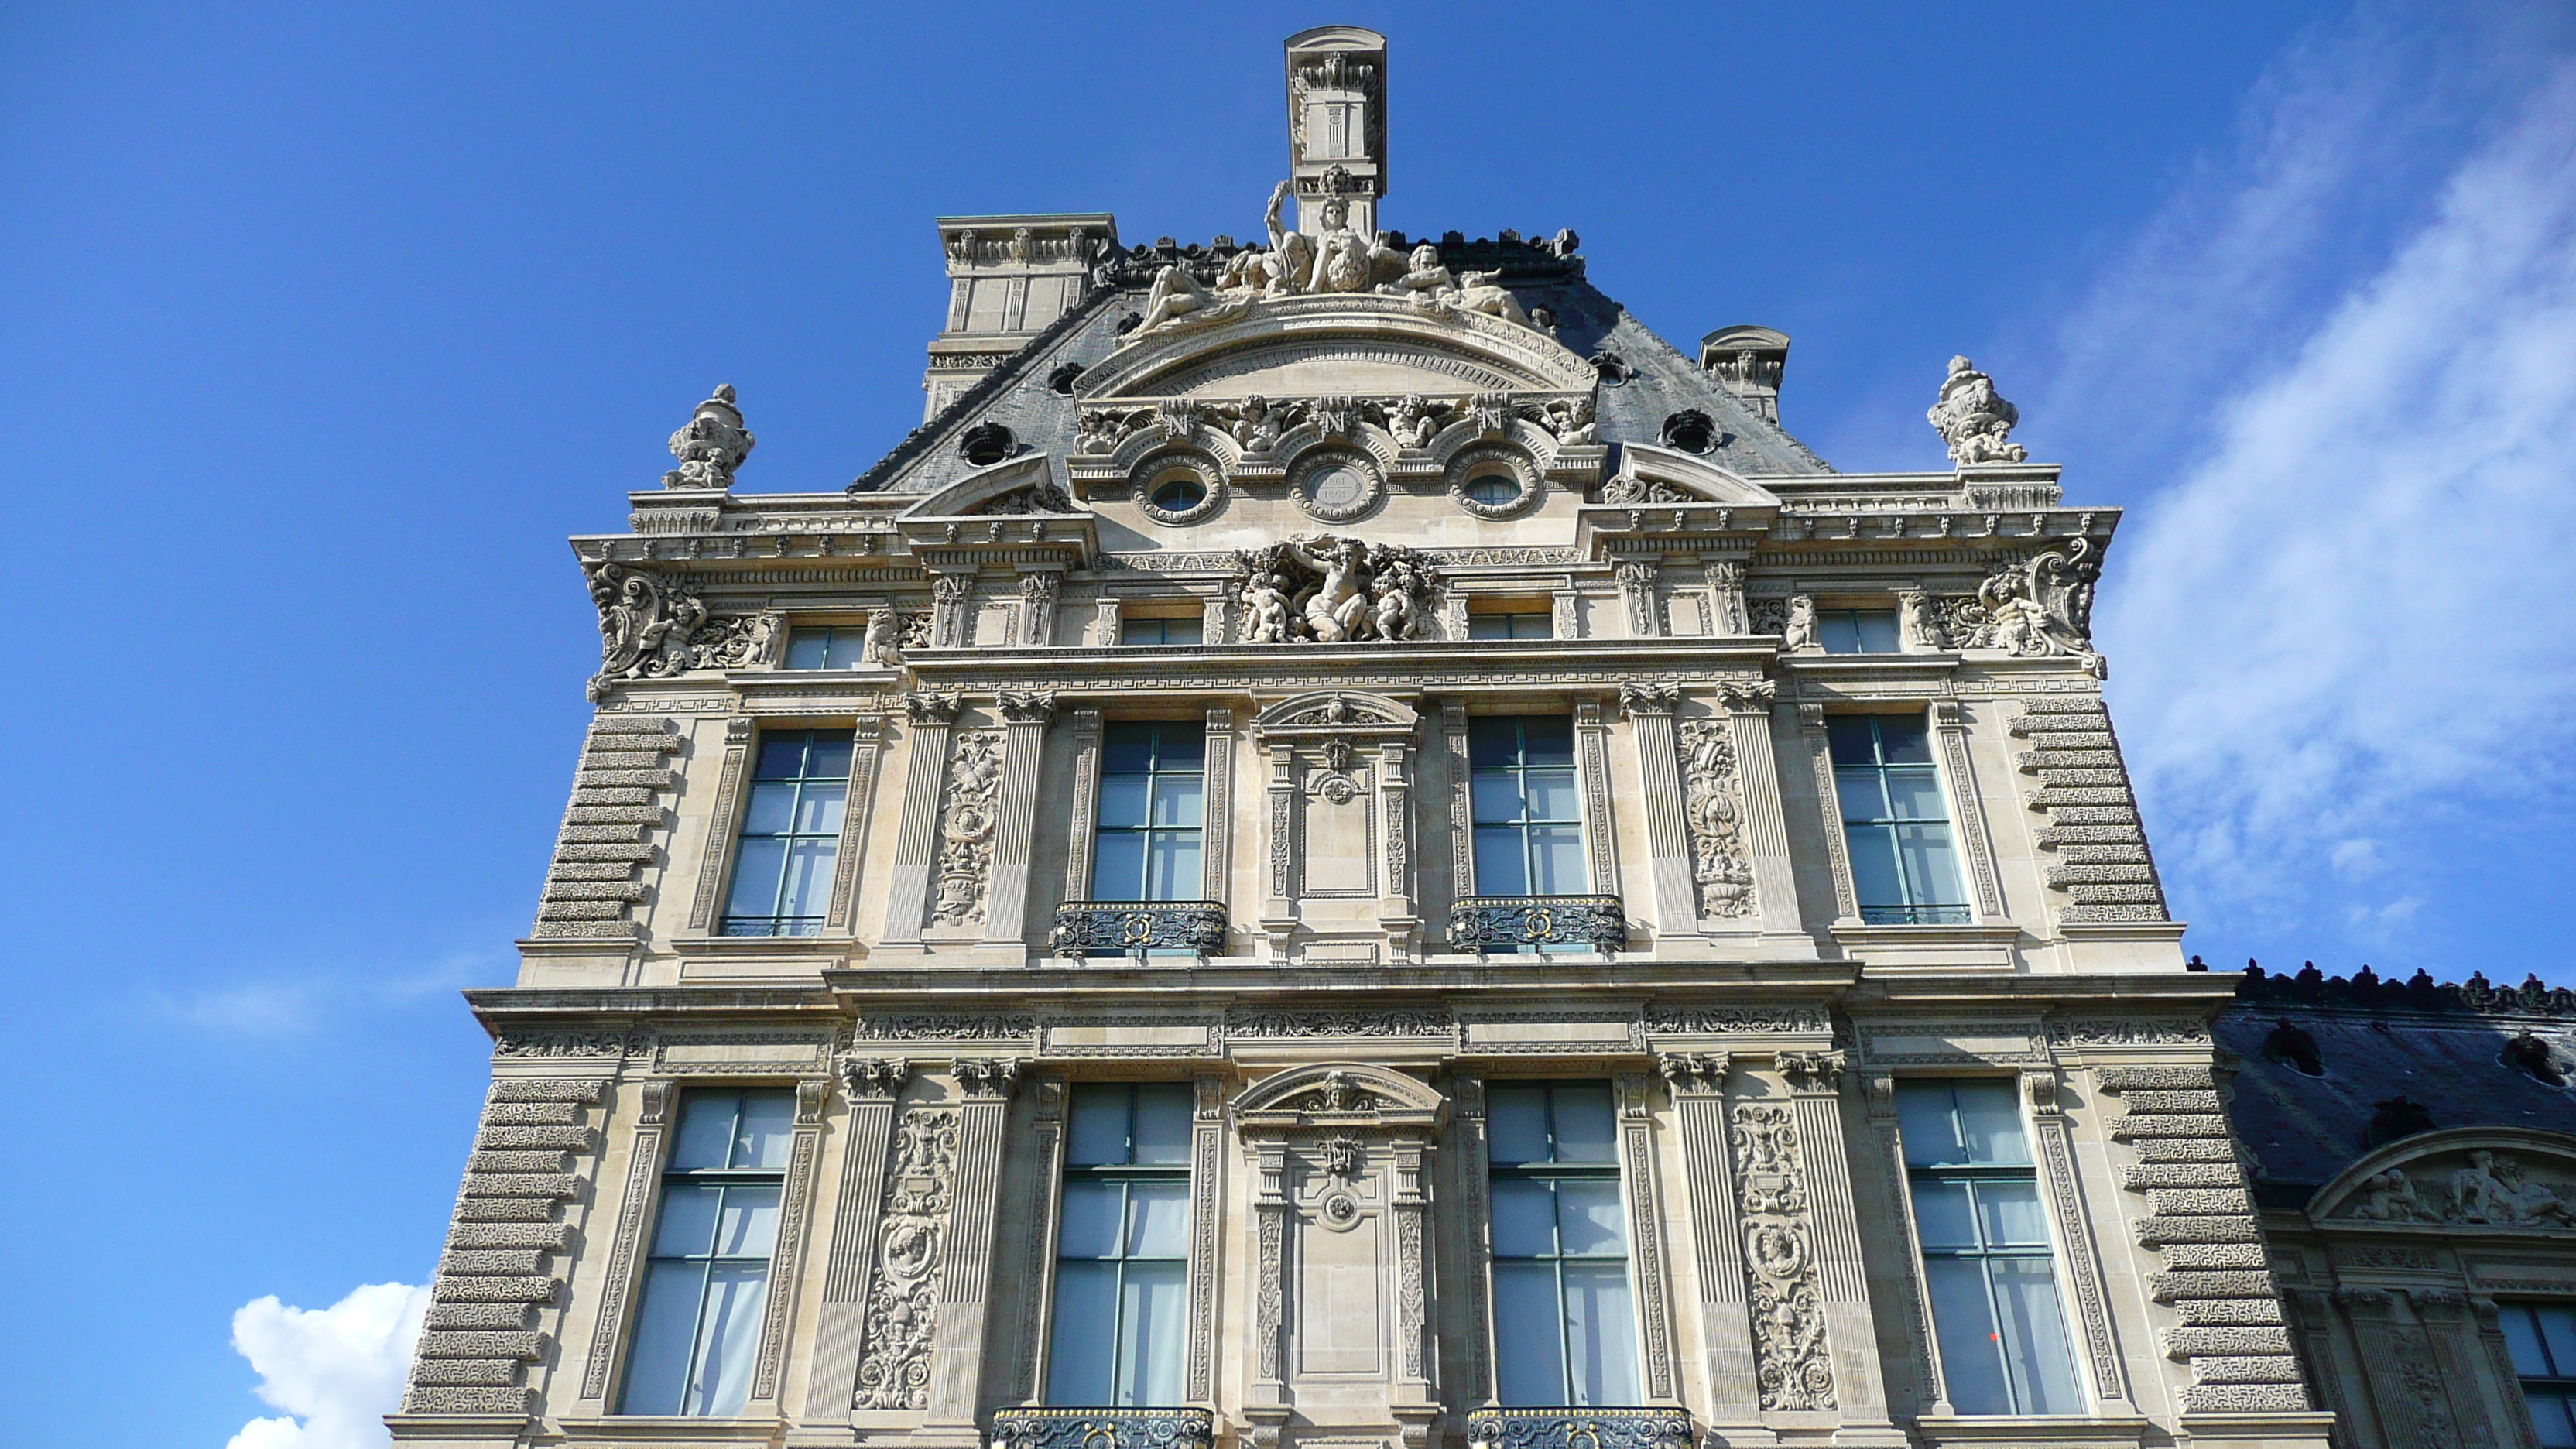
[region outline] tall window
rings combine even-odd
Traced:
[[[734,879],[723,923],[727,936],[801,936],[818,934],[823,922],[843,816],[853,742],[848,731],[776,731],[762,737],[751,795],[738,842]]]
[[[620,1408],[624,1414],[726,1416],[740,1414],[750,1385],[793,1123],[793,1094],[783,1091],[694,1092],[683,1100],[678,1133],[663,1179],[662,1195]]]
[[[1469,743],[1476,894],[1486,896],[1564,895],[1585,893],[1587,884],[1570,719],[1562,717],[1485,717],[1470,719]]]
[[[1554,637],[1553,613],[1547,610],[1514,610],[1487,612],[1471,612],[1468,617],[1468,636],[1470,640],[1546,639]]]
[[[785,668],[792,670],[851,669],[865,667],[864,644],[866,631],[863,625],[799,627],[790,631]]]
[[[1104,732],[1092,892],[1100,900],[1181,901],[1200,899],[1203,889],[1201,866],[1204,803],[1205,735],[1197,722],[1112,722]]]
[[[1197,645],[1204,643],[1203,619],[1199,617],[1164,616],[1123,617],[1120,624],[1120,644],[1127,645]]]
[[[1894,610],[1819,610],[1817,617],[1819,645],[1829,654],[1894,653],[1900,650],[1897,616]]]
[[[1187,1085],[1079,1085],[1072,1093],[1047,1390],[1049,1404],[1072,1406],[1175,1406],[1181,1403],[1190,1180],[1191,1088]]]
[[[1962,1415],[2080,1414],[2085,1411],[2075,1380],[2054,1277],[2052,1249],[2012,1082],[1995,1080],[1901,1081],[1896,1089],[1900,1131],[1943,1370],[1952,1406]]]
[[[1861,917],[1868,924],[1967,924],[1971,919],[1956,863],[1949,824],[1923,718],[1903,715],[1838,715],[1827,720],[1836,784]]]
[[[1596,1084],[1493,1084],[1488,1090],[1492,1265],[1498,1397],[1509,1406],[1625,1406],[1639,1402],[1637,1354],[1610,1089]]]
[[[2543,1449],[2568,1449],[2576,1444],[2576,1304],[2507,1303],[2500,1305],[2500,1321],[2531,1417]]]

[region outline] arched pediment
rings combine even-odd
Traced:
[[[1623,444],[1620,450],[1620,465],[1616,473],[1601,485],[1602,502],[1618,504],[1710,502],[1745,508],[1778,508],[1779,498],[1722,467],[1694,455],[1655,445]]]
[[[902,517],[945,518],[991,511],[1082,513],[1054,480],[1047,454],[1031,452],[970,472],[905,508]],[[996,510],[993,505],[1011,500],[1011,495],[1024,493],[1030,496],[1005,510]]]
[[[1445,1097],[1424,1082],[1389,1068],[1369,1064],[1347,1062],[1310,1064],[1283,1071],[1252,1085],[1234,1104],[1238,1120],[1282,1126],[1313,1122],[1335,1125],[1421,1125],[1436,1122],[1447,1106]]]
[[[1329,733],[1347,735],[1378,733],[1412,733],[1420,722],[1418,712],[1397,700],[1361,691],[1316,691],[1293,696],[1265,708],[1253,722],[1257,734]]]
[[[1551,393],[1590,392],[1596,380],[1591,367],[1543,331],[1485,314],[1452,309],[1438,315],[1400,299],[1363,294],[1293,296],[1235,304],[1204,322],[1187,315],[1137,335],[1075,382],[1075,395],[1086,402],[1125,398],[1421,394],[1443,395],[1505,391]]]
[[[2412,1135],[2365,1154],[2318,1190],[2306,1209],[2311,1221],[2437,1227],[2445,1232],[2478,1228],[2526,1232],[2576,1233],[2576,1136],[2525,1128],[2499,1126],[2446,1129]]]

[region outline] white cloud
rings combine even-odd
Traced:
[[[2561,60],[2523,92],[2517,109],[2449,169],[2420,225],[2220,409],[2213,448],[2135,517],[2101,621],[2125,734],[2170,869],[2211,897],[2276,891],[2313,864],[2339,865],[2356,884],[2407,850],[2410,811],[2490,808],[2560,780],[2576,697],[2576,61]],[[2185,282],[2196,256],[2217,257],[2203,311],[2238,291],[2254,313],[2280,316],[2239,260],[2280,207],[2249,200],[2201,253],[2173,249],[2136,297]],[[2339,121],[2288,127],[2276,140],[2316,157],[2283,156],[2248,192],[2312,193],[2304,178],[2346,170],[2354,125]],[[2405,920],[2420,902],[2369,901],[2375,925]],[[2188,346],[2188,340],[2148,326],[2128,329],[2129,343]],[[2100,346],[2114,349],[2123,326],[2109,322]]]
[[[397,1407],[404,1376],[428,1306],[428,1287],[388,1283],[361,1286],[327,1309],[307,1310],[285,1305],[273,1295],[254,1300],[235,1312],[231,1342],[260,1376],[257,1396],[287,1416],[252,1419],[230,1440],[226,1449],[372,1449],[390,1442],[380,1417]]]

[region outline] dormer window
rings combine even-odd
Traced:
[[[1817,612],[1818,642],[1827,654],[1867,654],[1900,652],[1897,612],[1892,609],[1859,609],[1821,610]]]
[[[1499,474],[1488,474],[1471,480],[1466,486],[1466,495],[1471,501],[1486,507],[1499,508],[1508,506],[1517,500],[1521,491],[1516,480],[1508,476]]]
[[[1179,473],[1157,482],[1149,497],[1155,507],[1167,512],[1178,513],[1191,510],[1206,499],[1206,489],[1193,474]]]

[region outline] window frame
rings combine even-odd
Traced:
[[[1555,635],[1553,606],[1513,607],[1470,608],[1467,617],[1467,638],[1473,642],[1503,642],[1533,639],[1553,639]],[[1491,628],[1485,621],[1503,621],[1506,631],[1500,634],[1480,632],[1480,626]],[[1535,621],[1534,632],[1521,632],[1522,621]]]
[[[2571,1338],[2576,1338],[2576,1300],[2508,1299],[2498,1301],[2499,1331],[2505,1337],[2516,1385],[2533,1433],[2545,1449],[2557,1449],[2558,1444],[2576,1441],[2576,1346],[2572,1344],[2565,1363],[2549,1343],[2549,1334],[2540,1321],[2543,1312],[2564,1313],[2571,1319]],[[2528,1372],[2521,1354],[2515,1350],[2515,1335],[2505,1329],[2504,1318],[2520,1314],[2528,1319],[2532,1342],[2539,1350],[2550,1373],[2536,1374]],[[2554,1443],[2542,1429],[2533,1398],[2535,1392],[2559,1410],[2564,1438]]]
[[[1179,1264],[1181,1288],[1180,1320],[1167,1328],[1186,1339],[1191,1278],[1195,1269],[1186,1235],[1195,1220],[1199,1187],[1194,1178],[1195,1110],[1194,1084],[1163,1081],[1081,1082],[1068,1087],[1064,1110],[1064,1145],[1057,1164],[1056,1191],[1048,1257],[1047,1340],[1036,1398],[1050,1407],[1119,1408],[1163,1408],[1184,1406],[1185,1399],[1170,1404],[1056,1403],[1055,1394],[1059,1360],[1056,1315],[1061,1312],[1063,1267],[1066,1262],[1112,1263],[1112,1302],[1116,1305],[1109,1331],[1111,1399],[1123,1388],[1120,1356],[1127,1350],[1125,1288],[1128,1263]],[[1069,1188],[1077,1182],[1116,1183],[1120,1188],[1119,1252],[1113,1257],[1068,1256],[1064,1250],[1064,1206]],[[1182,1184],[1184,1242],[1176,1256],[1145,1256],[1127,1252],[1129,1188],[1138,1183],[1172,1184]],[[1115,1089],[1126,1093],[1128,1163],[1078,1165],[1071,1160],[1075,1118],[1082,1095]],[[1183,1118],[1191,1124],[1179,1162],[1135,1163],[1139,1094],[1143,1090],[1171,1091],[1189,1107]]]
[[[716,921],[716,935],[728,938],[808,938],[821,935],[830,918],[830,881],[837,868],[850,805],[850,794],[858,748],[855,730],[833,727],[763,730],[752,739],[738,816],[730,823],[725,891]],[[778,878],[771,891],[772,912],[765,914],[737,913],[735,906],[747,858],[746,845],[755,840],[782,842]],[[777,908],[786,905],[796,846],[818,842],[829,846],[811,878],[823,882],[819,913],[790,915]],[[787,830],[752,834],[749,829],[762,785],[792,785]],[[829,829],[799,830],[794,826],[805,810],[807,786],[834,784],[841,789],[840,814]],[[765,777],[759,772],[771,743],[798,736],[803,738],[796,776]],[[837,739],[847,747],[842,772],[837,776],[808,775],[816,743]]]
[[[793,623],[786,629],[786,643],[779,655],[779,670],[801,672],[865,668],[868,662],[864,655],[866,627],[864,622],[843,622],[827,620]],[[817,635],[824,636],[824,663],[808,665],[794,662],[799,638],[811,638]]]
[[[1468,769],[1470,864],[1475,876],[1471,895],[1481,897],[1580,896],[1593,892],[1589,851],[1591,825],[1584,817],[1580,742],[1572,715],[1471,715],[1468,734]],[[1581,879],[1576,890],[1538,890],[1537,860],[1532,853],[1531,832],[1534,827],[1573,826],[1574,853]],[[1507,830],[1514,832],[1521,852],[1519,868],[1524,887],[1516,891],[1485,890],[1483,838],[1488,830]],[[1534,769],[1565,777],[1573,810],[1571,817],[1531,818],[1528,780]],[[1527,724],[1531,720],[1564,720],[1567,731],[1567,753],[1564,764],[1530,765]],[[1511,821],[1488,821],[1476,809],[1476,780],[1498,776],[1512,778],[1520,805],[1516,817]],[[1490,729],[1505,721],[1514,728],[1513,764],[1492,767],[1475,763],[1478,726]]]
[[[1820,602],[1816,609],[1818,647],[1832,657],[1872,657],[1903,652],[1900,612],[1893,603],[1881,607],[1875,604],[1827,607]],[[1887,648],[1867,649],[1861,622],[1863,616],[1885,622]],[[1847,628],[1853,648],[1837,649],[1829,639],[1829,625]]]
[[[1203,898],[1207,851],[1207,751],[1204,721],[1144,719],[1107,721],[1103,723],[1092,816],[1090,900],[1164,904],[1194,902]],[[1103,892],[1101,844],[1110,836],[1131,836],[1140,839],[1138,891],[1151,890],[1154,871],[1154,848],[1158,838],[1190,837],[1195,843],[1200,876],[1188,884],[1189,893],[1159,899],[1149,895],[1111,895]],[[1198,824],[1191,826],[1156,826],[1152,820],[1160,782],[1185,778],[1198,781]],[[1107,803],[1112,780],[1144,780],[1146,808],[1142,825],[1116,826],[1107,823]],[[1150,731],[1148,768],[1142,772],[1111,769],[1112,742],[1120,731],[1140,728]],[[1196,770],[1164,770],[1159,767],[1166,734],[1198,742]]]
[[[1202,647],[1205,643],[1205,621],[1202,613],[1157,612],[1121,613],[1119,623],[1119,647]],[[1186,625],[1197,637],[1177,642],[1166,637],[1147,640],[1136,637],[1141,628],[1149,627],[1167,636],[1174,625]]]
[[[1627,1302],[1628,1370],[1642,1399],[1645,1340],[1634,1222],[1629,1221],[1629,1197],[1619,1140],[1616,1084],[1606,1079],[1550,1079],[1490,1079],[1484,1084],[1488,1129],[1483,1169],[1486,1175],[1486,1292],[1497,1337],[1506,1332],[1498,1268],[1503,1264],[1542,1263],[1550,1265],[1555,1290],[1559,1402],[1526,1404],[1504,1398],[1503,1367],[1497,1343],[1491,1377],[1497,1403],[1514,1408],[1604,1409],[1634,1406],[1612,1401],[1577,1403],[1572,1317],[1567,1308],[1566,1264],[1618,1264]],[[1561,1216],[1551,1216],[1551,1251],[1543,1254],[1508,1254],[1500,1251],[1491,1216],[1501,1183],[1546,1182],[1553,1215],[1560,1182],[1608,1184],[1621,1218],[1621,1251],[1615,1255],[1568,1253],[1563,1248]],[[1533,1089],[1543,1094],[1549,1160],[1543,1163],[1497,1161],[1491,1125],[1495,1093]],[[1558,1155],[1557,1093],[1565,1088],[1598,1089],[1609,1101],[1606,1161],[1567,1162]]]
[[[625,1326],[622,1359],[612,1415],[616,1417],[742,1419],[753,1397],[747,1388],[743,1404],[727,1415],[690,1409],[704,1362],[707,1300],[716,1268],[755,1262],[762,1264],[761,1286],[753,1300],[754,1332],[746,1378],[757,1374],[758,1334],[777,1286],[778,1247],[786,1228],[787,1180],[793,1156],[784,1157],[776,1168],[684,1168],[675,1166],[690,1112],[701,1103],[731,1096],[733,1131],[727,1157],[739,1148],[745,1108],[751,1097],[777,1098],[786,1108],[786,1127],[782,1134],[792,1155],[797,1090],[790,1084],[752,1082],[698,1085],[676,1093],[653,1182],[651,1206],[640,1226],[632,1311]],[[720,1253],[663,1255],[655,1252],[674,1187],[772,1187],[772,1228],[766,1250],[758,1255]],[[654,1264],[662,1262],[702,1263],[697,1302],[690,1321],[689,1350],[676,1414],[653,1414],[630,1409],[627,1402],[636,1391],[640,1341],[652,1322],[650,1311]]]
[[[1851,876],[1852,901],[1862,923],[1869,926],[1973,926],[1977,910],[1970,896],[1960,818],[1961,809],[1934,746],[1935,730],[1926,711],[1841,712],[1825,716],[1828,765],[1834,776],[1836,826],[1842,833],[1844,859]],[[1875,776],[1876,796],[1883,806],[1893,798],[1887,787],[1893,771],[1930,781],[1943,810],[1938,822],[1889,814],[1854,820],[1852,793],[1844,785],[1845,771],[1869,771]],[[1923,889],[1908,866],[1901,833],[1903,827],[1939,824],[1949,865],[1951,902],[1918,898],[1936,892]],[[1883,832],[1904,901],[1874,904],[1864,900],[1859,849],[1854,839],[1854,827]],[[1925,758],[1919,763],[1889,763],[1881,721],[1891,719],[1921,722]],[[1833,736],[1837,722],[1867,720],[1873,759],[1866,764],[1845,762],[1835,747]]]

